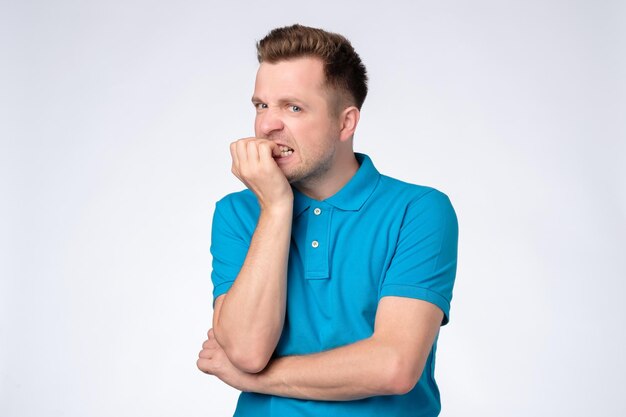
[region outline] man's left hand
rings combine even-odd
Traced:
[[[215,376],[227,384],[241,391],[248,391],[256,375],[241,371],[232,364],[222,348],[217,341],[211,328],[208,333],[208,338],[203,344],[197,362],[197,367],[203,372]]]

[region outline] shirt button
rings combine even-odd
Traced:
[[[316,215],[320,215],[321,213],[321,209],[319,208],[315,208],[314,210],[314,214]]]
[[[317,248],[319,246],[319,242],[315,240],[311,242],[311,244],[313,248]]]

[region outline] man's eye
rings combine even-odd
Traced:
[[[267,104],[263,103],[256,103],[255,106],[257,110],[267,109],[265,108],[267,108]]]
[[[292,105],[290,106],[289,107],[292,112],[301,112],[301,108],[300,107],[295,105]]]

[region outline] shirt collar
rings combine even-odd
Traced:
[[[349,211],[358,211],[372,194],[380,178],[380,174],[374,166],[370,158],[366,154],[355,153],[355,156],[360,166],[354,176],[350,179],[348,183],[332,196],[323,201],[339,209]],[[298,216],[312,204],[316,201],[294,188],[294,216]]]

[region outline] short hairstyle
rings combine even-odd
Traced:
[[[360,110],[368,92],[367,81],[368,79],[365,66],[349,41],[344,36],[319,29],[295,24],[295,25],[273,29],[261,40],[257,44],[257,57],[259,63],[267,62],[272,63],[302,57],[315,57],[321,59],[324,65],[325,81],[326,85],[351,98],[353,103]]]

